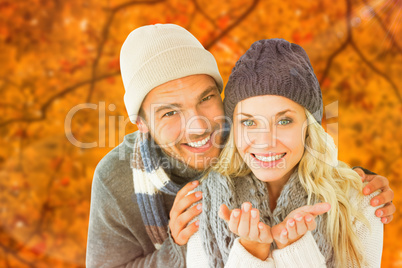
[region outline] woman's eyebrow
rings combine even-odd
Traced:
[[[239,113],[236,115],[243,115],[248,117],[252,117],[254,116],[246,113]]]
[[[286,110],[281,111],[276,114],[277,117],[282,115],[288,112],[296,113],[295,111],[290,109],[286,109]],[[238,113],[238,115],[243,115],[249,117],[253,117],[255,116],[250,114],[244,113]]]
[[[280,112],[277,113],[276,116],[280,116],[288,112],[297,113],[295,111],[290,109],[285,109],[287,110],[284,110]]]

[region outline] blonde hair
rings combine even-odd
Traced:
[[[303,187],[308,194],[308,199],[307,203],[311,205],[313,195],[321,202],[327,202],[331,204],[331,208],[327,216],[326,226],[328,237],[334,249],[336,267],[347,267],[347,260],[350,259],[354,266],[362,267],[365,263],[363,247],[361,242],[353,228],[352,215],[358,220],[362,222],[370,228],[370,224],[361,212],[352,206],[349,200],[349,193],[351,189],[356,189],[358,193],[358,200],[361,201],[363,197],[361,191],[363,186],[360,176],[346,164],[337,160],[337,152],[333,139],[314,118],[310,112],[305,109],[307,120],[307,129],[305,143],[305,150],[297,168],[297,173]],[[225,176],[231,181],[231,178],[248,175],[251,171],[238,152],[235,143],[233,125],[232,125],[227,142],[221,153],[218,162],[210,169]]]

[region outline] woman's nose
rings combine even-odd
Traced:
[[[252,139],[253,146],[260,149],[270,147],[275,147],[276,145],[276,128],[274,127],[264,127],[266,128],[253,129]]]

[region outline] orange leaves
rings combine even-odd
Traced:
[[[184,14],[175,14],[173,15],[166,15],[165,17],[153,18],[149,20],[148,19],[148,24],[167,23],[171,23],[179,25],[183,27],[187,27],[186,26],[189,21],[189,19],[188,15]]]
[[[147,24],[153,25],[159,23],[161,23],[160,19],[151,19],[149,20],[148,20]]]
[[[46,250],[46,243],[44,241],[40,241],[42,242],[39,242],[32,247],[31,250],[34,254],[38,256],[43,254]]]
[[[119,63],[119,59],[120,58],[116,57],[110,60],[109,61],[107,65],[110,70],[119,70],[120,66]]]
[[[21,228],[27,225],[28,223],[27,218],[26,220],[26,216],[22,215],[18,215],[18,213],[14,218],[12,224],[11,222],[11,227],[14,228]]]
[[[13,4],[13,1],[2,1],[0,4],[0,12],[4,18],[7,18],[13,15],[15,11],[16,7],[14,2]]]
[[[54,157],[50,162],[50,164],[49,164],[52,170],[54,170],[59,169],[61,164],[62,164],[63,160],[63,158],[59,157]]]
[[[46,238],[47,237],[43,236],[36,241],[34,243],[30,248],[30,251],[35,255],[38,257],[45,254],[47,249],[47,243]]]
[[[107,1],[46,1],[40,0],[20,1],[0,0],[0,70],[1,122],[16,118],[26,119],[39,116],[40,108],[49,98],[76,84],[83,84],[50,102],[46,121],[14,122],[0,128],[1,161],[0,166],[0,218],[0,240],[7,247],[17,244],[24,248],[13,255],[0,251],[0,267],[6,266],[3,256],[7,255],[11,267],[25,267],[19,258],[33,263],[34,267],[81,267],[85,265],[85,247],[92,177],[97,163],[114,146],[107,142],[105,148],[80,149],[66,139],[64,125],[66,114],[75,105],[85,103],[92,77],[92,67],[99,49],[103,45],[96,72],[100,76],[118,72],[120,47],[129,32],[142,25],[160,23],[174,23],[188,28],[203,45],[207,45],[238,19],[251,4],[249,0],[227,1],[213,1],[197,0],[198,8],[193,1],[171,0],[153,4],[132,5],[117,12],[110,24],[106,24],[109,14]],[[331,1],[301,1],[262,1],[235,27],[211,47],[210,51],[215,56],[222,78],[226,82],[237,59],[257,40],[268,38],[283,38],[303,46],[307,51],[319,80],[328,63],[329,69],[322,83],[324,106],[334,101],[339,101],[339,116],[322,122],[326,124],[339,123],[339,159],[357,164],[389,177],[397,199],[402,193],[398,183],[400,167],[402,163],[400,134],[402,130],[402,104],[397,100],[389,82],[368,67],[349,46],[334,56],[346,36],[346,12],[344,3]],[[391,35],[400,47],[402,43],[395,37],[402,36],[401,24],[396,23],[398,8],[374,8],[383,20],[384,31],[378,20],[362,14],[360,24],[353,28],[353,35],[358,46],[375,67],[389,76],[401,93],[402,53],[390,40]],[[123,100],[124,90],[118,75],[95,82],[92,102],[104,101],[116,104],[116,114],[127,116]],[[99,146],[99,113],[89,108],[74,115],[72,126],[74,137],[81,142],[97,141]],[[395,221],[386,227],[383,259],[384,267],[396,267],[397,262],[402,263],[402,257],[393,253],[402,251],[395,235],[401,229],[402,223]],[[125,135],[137,129],[130,123],[125,129]],[[110,1],[110,7],[132,1]],[[352,8],[356,13],[364,6],[356,2]],[[109,129],[111,121],[105,120],[105,129]],[[106,40],[102,43],[103,33],[107,33]],[[380,6],[394,2],[385,1]]]
[[[68,60],[64,60],[66,59],[62,60],[61,59],[60,64],[61,70],[64,72],[71,73],[73,68],[73,67],[72,63]]]
[[[304,44],[309,43],[313,40],[314,36],[311,32],[303,34],[298,31],[294,31],[292,35],[293,42],[301,46],[306,45]]]
[[[331,85],[331,81],[328,77],[326,78],[325,78],[322,84],[322,88],[329,88]]]
[[[10,33],[8,28],[3,25],[0,25],[0,40],[4,41],[9,37]]]
[[[221,29],[225,29],[229,25],[230,19],[229,14],[228,16],[227,14],[223,16],[218,19],[218,27]]]
[[[110,77],[106,79],[107,83],[111,85],[115,84],[115,80],[116,82],[115,77]]]
[[[21,128],[20,128],[15,131],[13,136],[18,138],[22,138],[23,139],[27,137],[27,133],[25,129]]]
[[[60,184],[65,187],[69,185],[70,183],[70,178],[66,177],[65,177],[61,179]]]
[[[185,27],[189,20],[188,16],[184,14],[181,14],[179,15],[175,18],[176,24],[180,25],[184,27]]]
[[[88,64],[88,60],[82,58],[82,59],[77,60],[75,61],[67,59],[64,59],[60,60],[59,64],[60,68],[61,71],[70,74],[72,74],[78,70],[87,66]]]

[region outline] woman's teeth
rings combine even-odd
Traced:
[[[261,161],[265,162],[269,162],[278,160],[285,156],[286,153],[282,153],[284,154],[281,154],[273,156],[269,156],[267,157],[261,156],[254,154],[255,158]]]
[[[206,138],[202,140],[197,142],[187,143],[190,147],[192,147],[196,148],[200,147],[204,145],[210,140],[210,136],[206,137]]]

